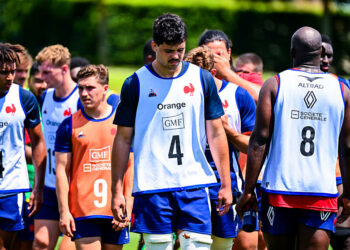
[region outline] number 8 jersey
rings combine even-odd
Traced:
[[[293,69],[281,72],[277,77],[279,85],[274,107],[274,130],[268,155],[264,164],[266,166],[263,178],[262,188],[267,192],[273,193],[299,195],[308,195],[332,197],[337,197],[335,169],[338,152],[338,141],[343,121],[345,107],[342,90],[342,86],[336,75],[325,73],[310,73]]]

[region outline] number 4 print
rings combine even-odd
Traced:
[[[172,138],[169,150],[168,157],[171,158],[177,158],[177,163],[178,165],[182,165],[182,159],[184,155],[183,154],[181,151],[180,143],[180,139],[179,135],[174,135]]]

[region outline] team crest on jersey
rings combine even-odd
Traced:
[[[147,96],[152,97],[156,97],[157,95],[152,88],[151,90],[150,88],[149,95]]]
[[[226,110],[227,109],[229,105],[226,99],[222,104],[223,108]]]
[[[14,115],[16,111],[16,108],[13,103],[11,106],[7,106],[5,109],[6,113],[11,114],[13,116]]]
[[[70,116],[71,114],[71,110],[70,106],[68,110],[67,108],[64,112],[64,116]]]
[[[85,136],[82,130],[80,133],[79,131],[78,138],[86,137]]]
[[[187,94],[188,94],[189,92],[190,96],[194,96],[193,95],[195,89],[192,83],[189,83],[189,86],[185,86],[184,89],[184,93]]]

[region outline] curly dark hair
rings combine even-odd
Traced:
[[[0,64],[2,65],[6,63],[14,63],[18,64],[20,63],[20,59],[18,53],[20,53],[22,52],[21,48],[16,45],[15,45],[8,43],[0,43]]]
[[[218,41],[224,41],[226,46],[227,52],[232,46],[232,42],[224,32],[220,30],[205,30],[201,35],[198,42],[198,46],[205,45],[211,42]]]
[[[187,40],[187,31],[186,26],[183,20],[180,16],[171,13],[167,13],[160,16],[154,21],[153,26],[153,38],[154,42],[158,45],[165,43],[169,45],[173,45],[181,43]]]

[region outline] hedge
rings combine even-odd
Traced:
[[[184,18],[188,28],[188,36],[187,50],[195,47],[201,33],[206,29],[220,29],[227,33],[233,43],[232,54],[237,55],[247,52],[255,52],[263,58],[265,70],[279,71],[291,66],[291,61],[289,56],[290,38],[294,31],[302,26],[308,25],[321,30],[322,16],[316,13],[305,13],[269,11],[255,11],[219,8],[213,9],[201,6],[186,7],[166,6],[136,6],[118,3],[103,5],[93,2],[71,2],[47,0],[34,0],[29,3],[25,1],[9,1],[0,6],[0,36],[2,41],[24,44],[34,56],[43,47],[50,44],[61,43],[69,48],[73,56],[79,55],[87,57],[92,63],[105,63],[111,65],[141,65],[143,61],[142,56],[143,45],[152,35],[152,23],[155,18],[165,12],[170,12],[178,14]],[[346,24],[350,22],[350,16],[336,14],[331,17],[332,38],[335,51],[334,65],[339,73],[350,70],[350,66],[346,63],[349,57],[350,29]]]

